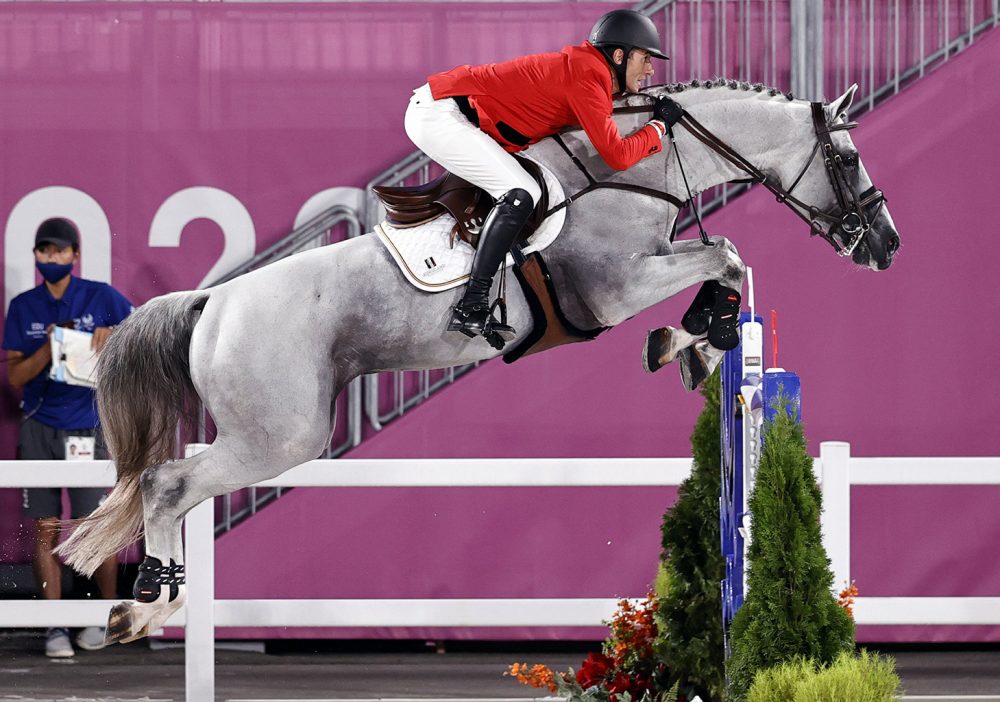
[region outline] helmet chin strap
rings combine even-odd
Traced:
[[[596,47],[606,59],[617,80],[618,86],[618,92],[623,93],[627,92],[626,75],[626,69],[628,61],[628,53],[631,50],[623,47]],[[616,64],[613,59],[613,54],[616,49],[620,49],[625,53],[621,64]]]

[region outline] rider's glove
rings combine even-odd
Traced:
[[[683,114],[683,109],[678,103],[667,97],[658,97],[653,106],[653,114],[654,118],[660,120],[666,125],[668,129],[679,121]]]

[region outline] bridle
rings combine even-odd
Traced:
[[[818,235],[832,245],[840,256],[851,256],[871,228],[887,198],[874,185],[858,195],[850,185],[847,169],[854,157],[844,157],[836,151],[830,136],[831,132],[855,128],[857,123],[828,124],[822,102],[811,102],[812,119],[817,140],[809,157],[788,189],[783,188],[779,180],[768,175],[719,138],[682,108],[682,116],[678,123],[717,154],[751,177],[739,182],[757,182],[775,194],[778,202],[784,204],[810,225],[810,235]],[[567,146],[559,134],[554,135],[556,141],[587,178],[589,185],[548,210],[546,216],[569,205],[583,195],[600,188],[613,188],[635,192],[667,201],[681,209],[693,200],[672,128],[668,131],[689,198],[685,202],[667,192],[635,185],[595,180],[584,165]],[[791,195],[821,150],[825,169],[837,200],[837,206],[830,210],[822,210]],[[614,114],[650,112],[653,105],[622,106],[615,109]],[[712,245],[702,225],[697,208],[693,208],[703,244]],[[647,93],[640,93],[644,97],[654,98]],[[874,212],[869,216],[868,211],[874,207]]]
[[[878,216],[886,200],[883,193],[873,185],[862,193],[856,193],[851,186],[847,170],[855,157],[844,157],[835,150],[830,134],[835,131],[853,129],[857,123],[828,124],[823,103],[811,102],[812,119],[817,141],[809,157],[788,189],[784,188],[776,178],[770,177],[706,128],[685,110],[679,123],[695,137],[723,158],[748,174],[752,182],[758,182],[775,194],[778,202],[786,205],[798,216],[809,224],[811,235],[818,235],[832,245],[840,256],[850,256],[871,228],[872,223]],[[823,163],[838,204],[830,210],[823,210],[803,202],[792,194],[820,151]],[[672,129],[669,135],[677,151]]]

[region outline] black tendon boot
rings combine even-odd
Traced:
[[[483,334],[489,322],[490,312],[489,296],[495,275],[535,206],[528,191],[516,188],[502,195],[485,221],[472,267],[471,276],[463,298],[453,310],[447,327],[447,331],[457,331],[470,337]]]
[[[741,300],[741,295],[739,291],[719,284],[716,291],[715,300],[707,333],[708,342],[717,349],[727,351],[734,349],[739,343],[739,323]]]
[[[681,322],[683,328],[690,334],[699,335],[706,333],[709,327],[712,312],[715,302],[716,293],[719,287],[719,282],[712,280],[708,280],[703,283],[688,309],[683,316]]]

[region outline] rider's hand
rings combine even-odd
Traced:
[[[672,126],[678,122],[682,116],[683,112],[683,108],[678,103],[667,97],[658,97],[653,106],[653,118],[663,121],[668,128]]]

